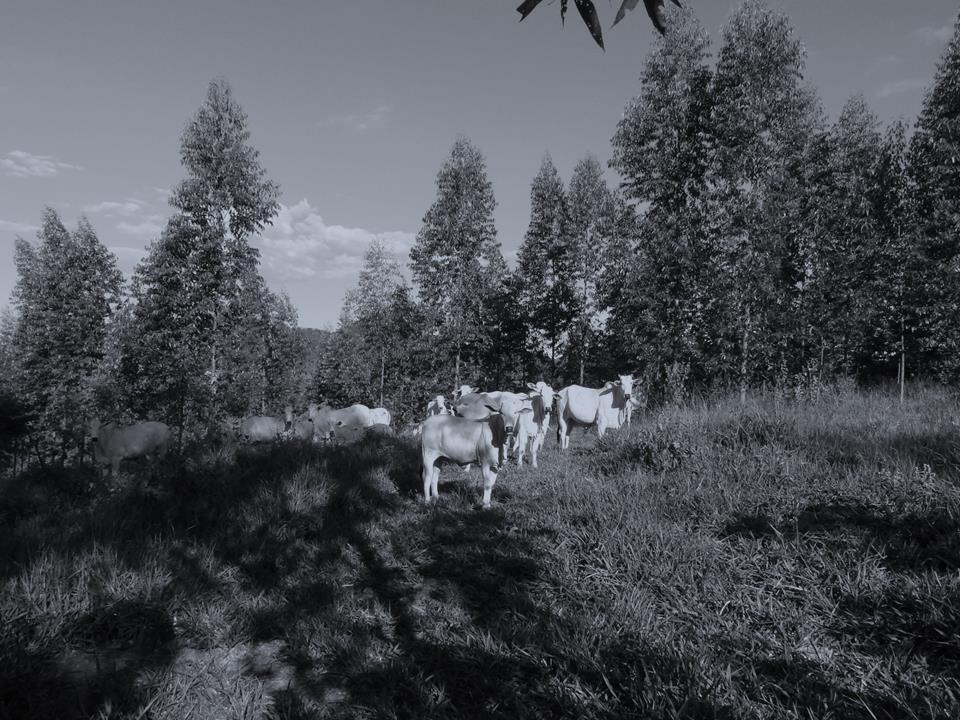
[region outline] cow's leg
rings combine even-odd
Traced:
[[[424,498],[425,503],[429,503],[431,495],[431,488],[434,466],[434,460],[430,457],[425,455],[422,459],[422,475]]]
[[[545,433],[538,433],[533,439],[531,445],[531,463],[534,468],[538,468],[538,453],[543,444]]]
[[[439,465],[435,464],[433,468],[433,471],[431,487],[431,494],[433,498],[438,498],[439,495],[438,490],[438,486],[440,474],[440,469]]]
[[[483,489],[482,504],[484,508],[490,508],[492,491],[497,478],[497,475],[490,465],[485,464],[481,466],[483,477]]]
[[[560,443],[561,450],[566,448],[569,442],[567,437],[568,431],[568,426],[562,414],[558,414],[558,432],[557,430],[559,445]]]

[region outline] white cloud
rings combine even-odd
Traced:
[[[122,232],[139,237],[150,238],[159,236],[164,227],[163,222],[163,216],[156,214],[152,214],[143,219],[139,222],[132,222],[122,221],[116,224],[116,228]]]
[[[953,28],[952,24],[948,23],[940,26],[925,26],[914,30],[911,34],[919,39],[926,45],[941,45],[947,42],[952,36],[953,32]]]
[[[41,155],[36,155],[20,150],[14,150],[7,153],[6,157],[0,157],[0,166],[8,176],[19,177],[51,177],[56,175],[62,170],[82,170],[80,166],[62,162],[51,156]]]
[[[149,202],[136,197],[130,197],[123,200],[110,200],[84,206],[84,212],[99,215],[105,218],[116,220],[115,228],[121,232],[139,238],[150,239],[159,235],[163,229],[165,220],[164,215],[156,212],[154,206]]]
[[[930,81],[925,78],[910,78],[886,83],[877,91],[877,97],[884,98],[899,94],[925,88]]]
[[[394,231],[377,233],[366,229],[327,224],[319,213],[305,199],[291,206],[282,205],[273,225],[255,243],[260,249],[264,273],[280,280],[337,279],[355,276],[361,268],[364,254],[373,238],[379,238],[390,253],[404,261],[416,237],[410,232]]]
[[[392,112],[392,106],[383,103],[372,110],[364,113],[355,113],[339,115],[332,115],[319,123],[322,126],[340,126],[362,132],[374,127],[382,126],[386,121],[387,116]]]
[[[0,231],[17,233],[18,234],[27,234],[34,233],[39,230],[39,226],[27,224],[3,220],[0,220]]]
[[[127,200],[121,201],[106,201],[90,205],[84,206],[84,212],[106,215],[107,216],[131,216],[137,214],[146,207],[146,203],[135,198],[128,198]]]

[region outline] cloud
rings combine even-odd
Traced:
[[[925,78],[910,78],[886,83],[877,91],[877,97],[884,98],[899,94],[925,88],[929,84],[929,79]]]
[[[56,175],[62,170],[81,170],[81,167],[60,161],[51,156],[41,155],[36,155],[20,150],[14,150],[7,153],[6,157],[0,157],[0,166],[8,176],[19,177],[51,177]]]
[[[0,220],[0,231],[17,233],[18,234],[29,234],[37,232],[39,230],[39,226],[3,220]]]
[[[158,236],[164,228],[165,218],[161,213],[157,213],[152,204],[137,197],[130,197],[123,200],[109,200],[84,206],[84,212],[102,216],[109,219],[118,220],[115,224],[115,228],[120,232],[140,238],[149,239]]]
[[[156,214],[152,214],[138,222],[130,222],[124,221],[117,223],[116,229],[122,232],[139,237],[152,238],[160,235],[164,227],[163,220],[163,216]]]
[[[345,127],[360,132],[385,124],[387,116],[392,112],[392,106],[383,103],[367,113],[359,113],[329,116],[318,124],[322,126],[334,126]]]
[[[925,26],[912,31],[911,35],[919,39],[926,45],[941,45],[949,41],[953,34],[953,28],[952,24],[948,23],[940,26]]]
[[[364,254],[373,238],[379,238],[390,253],[404,261],[416,237],[410,232],[394,231],[377,233],[366,229],[327,224],[305,198],[291,207],[282,204],[273,225],[254,243],[260,248],[264,273],[279,280],[340,279],[355,276],[361,268]]]
[[[128,217],[136,214],[141,211],[146,207],[146,203],[135,198],[130,198],[123,201],[106,201],[90,205],[83,206],[84,212],[106,215],[107,216],[121,216]]]

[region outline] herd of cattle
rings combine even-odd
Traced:
[[[513,451],[519,466],[528,452],[532,466],[537,468],[537,457],[549,430],[551,415],[556,414],[558,439],[562,450],[567,448],[572,427],[596,427],[598,435],[630,423],[633,410],[641,404],[633,393],[633,376],[623,375],[597,389],[572,384],[556,393],[546,382],[527,383],[528,391],[519,393],[500,391],[482,392],[466,384],[455,390],[451,404],[439,394],[426,407],[426,420],[405,430],[420,437],[424,500],[428,502],[437,497],[441,461],[465,466],[479,464],[483,478],[483,505],[488,507],[498,471]],[[371,432],[391,432],[392,417],[388,409],[357,404],[341,409],[311,404],[303,415],[295,418],[289,405],[283,417],[253,416],[224,422],[223,433],[241,442],[253,443],[295,438],[308,442],[354,441]],[[171,442],[171,430],[165,423],[150,421],[123,427],[94,420],[88,425],[94,459],[117,473],[122,459],[165,455]]]

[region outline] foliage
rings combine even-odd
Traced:
[[[613,155],[610,163],[622,177],[621,190],[642,209],[639,220],[639,243],[635,257],[621,253],[633,282],[621,281],[622,289],[609,299],[612,316],[609,324],[620,338],[620,362],[646,367],[653,376],[675,361],[692,366],[695,380],[701,383],[723,371],[717,344],[719,293],[715,287],[719,257],[709,235],[710,221],[705,197],[708,189],[707,176],[712,148],[712,73],[709,66],[709,39],[706,32],[689,12],[675,14],[676,22],[644,64],[639,95],[628,104],[612,140]]]
[[[709,175],[711,186],[710,226],[715,238],[724,314],[722,352],[739,363],[737,377],[742,393],[754,379],[772,376],[790,357],[790,343],[797,338],[804,339],[802,330],[792,322],[803,271],[799,252],[802,214],[803,161],[805,150],[820,122],[820,107],[812,89],[803,81],[804,49],[785,16],[768,9],[760,0],[748,0],[736,10],[725,28],[714,77],[712,121],[715,146]]]
[[[422,228],[410,253],[410,265],[420,298],[428,315],[436,319],[438,335],[433,347],[452,365],[454,386],[468,376],[479,377],[485,370],[478,365],[478,354],[488,341],[487,328],[492,319],[489,303],[502,286],[507,274],[493,220],[493,213],[496,203],[482,154],[466,137],[460,137],[455,142],[436,179],[437,198],[424,215]]]
[[[909,145],[908,156],[911,201],[915,214],[914,242],[926,268],[922,281],[923,295],[920,311],[925,359],[929,369],[937,371],[944,377],[956,378],[960,373],[958,358],[960,343],[955,321],[960,303],[960,284],[957,279],[960,268],[960,170],[957,159],[960,155],[960,19],[957,19],[952,36],[940,60],[932,85],[927,93]]]
[[[181,159],[188,176],[173,191],[170,202],[177,210],[161,237],[154,242],[145,261],[138,266],[134,279],[132,319],[123,343],[121,366],[129,405],[139,414],[154,413],[182,428],[209,425],[226,412],[242,414],[280,408],[296,395],[303,350],[295,334],[296,315],[288,299],[275,297],[266,288],[258,272],[258,253],[249,243],[249,236],[265,228],[278,210],[279,187],[267,179],[257,151],[250,145],[247,118],[224,79],[211,82],[205,101],[187,125],[181,138]]]
[[[575,305],[575,289],[571,281],[574,262],[573,248],[569,234],[569,214],[563,182],[549,155],[545,155],[540,168],[531,185],[530,196],[530,222],[518,252],[516,303],[530,332],[524,344],[535,352],[542,352],[549,356],[551,376],[555,376],[558,357],[564,353],[571,318]]]
[[[14,293],[17,321],[12,343],[16,353],[18,395],[34,416],[44,452],[52,452],[58,463],[63,463],[67,455],[81,449],[85,423],[92,405],[94,376],[102,359],[108,321],[119,298],[121,279],[114,256],[102,245],[86,218],[81,218],[75,231],[69,232],[53,209],[47,208],[44,213],[36,247],[18,237],[16,248],[17,284]]]

